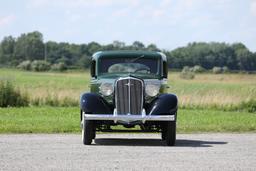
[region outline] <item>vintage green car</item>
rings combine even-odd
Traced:
[[[176,95],[172,94],[167,94],[168,87],[167,82],[168,69],[166,56],[162,53],[158,52],[138,51],[103,51],[95,53],[92,57],[91,66],[91,73],[90,92],[81,95],[80,106],[81,111],[80,116],[81,120],[82,136],[83,143],[87,145],[91,144],[96,135],[96,131],[106,132],[121,131],[120,129],[112,129],[116,126],[121,125],[126,128],[126,131],[138,125],[142,129],[136,131],[147,132],[161,132],[162,136],[162,140],[165,140],[167,145],[171,146],[175,145],[176,137],[176,125],[178,101]]]

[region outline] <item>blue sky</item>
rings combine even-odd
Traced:
[[[44,41],[53,40],[59,42],[82,43],[86,43],[94,41],[104,44],[112,43],[115,40],[119,40],[129,44],[136,40],[143,42],[146,45],[153,43],[162,49],[171,50],[178,47],[183,46],[190,42],[199,41],[209,42],[213,41],[231,43],[238,42],[242,42],[252,51],[256,52],[256,0],[5,0],[0,1],[0,41],[4,36],[11,35],[16,37],[21,34],[37,30],[44,34]]]

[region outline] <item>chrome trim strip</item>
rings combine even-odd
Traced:
[[[139,115],[122,115],[104,114],[84,114],[84,119],[87,120],[111,120],[116,121],[118,120],[130,122],[128,121],[142,121],[144,124],[147,121],[175,121],[175,115],[143,115],[145,116]]]
[[[128,85],[129,83],[128,87],[129,85],[128,93],[129,91],[128,95],[129,109],[129,113],[127,114],[131,114],[131,79],[127,79],[129,80]]]

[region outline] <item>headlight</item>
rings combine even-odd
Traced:
[[[152,97],[157,95],[158,94],[160,89],[160,85],[159,84],[155,84],[150,83],[146,84],[146,86],[145,91],[147,95]]]
[[[102,83],[100,86],[100,93],[104,95],[104,96],[108,96],[112,94],[114,90],[113,85],[114,84],[108,83]]]

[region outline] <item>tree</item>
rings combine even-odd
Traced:
[[[37,31],[26,34],[23,34],[19,37],[18,37],[14,50],[15,61],[19,62],[20,63],[21,61],[28,60],[32,61],[33,60],[40,60],[44,59],[44,50],[43,35],[39,32]]]
[[[59,44],[57,42],[51,41],[47,41],[49,42],[45,43],[45,46],[47,50],[47,57],[46,55],[47,59],[46,60],[51,63],[53,64],[54,62],[55,64],[58,59],[59,57],[60,59],[59,48]]]
[[[29,48],[26,40],[26,34],[21,34],[21,36],[17,38],[16,44],[14,50],[14,60],[12,60],[18,63],[20,63],[25,60],[26,60],[28,48]]]
[[[150,51],[160,51],[160,48],[159,50],[155,44],[149,44],[146,49]]]
[[[234,53],[236,57],[237,65],[239,70],[255,70],[256,68],[256,66],[254,62],[255,60],[253,53],[250,52],[249,49],[245,48],[247,47],[241,43],[236,43],[232,45],[233,50],[234,48]]]
[[[143,50],[145,47],[143,43],[138,41],[134,41],[132,45],[132,47],[136,50]]]
[[[239,69],[242,70],[252,70],[256,67],[254,65],[253,67],[253,62],[252,53],[245,49],[239,49],[235,51],[237,59]]]
[[[61,63],[69,67],[77,67],[88,68],[92,54],[98,51],[105,50],[137,50],[160,51],[155,44],[150,44],[146,47],[141,41],[135,41],[130,45],[126,45],[124,42],[116,40],[111,43],[106,45],[102,45],[96,42],[91,42],[88,44],[69,44],[71,43],[49,41],[44,44],[43,41],[43,35],[37,31],[26,33],[27,34],[22,34],[17,38],[10,36],[5,37],[0,43],[0,62],[1,66],[16,66],[24,61],[28,60],[32,62],[36,60],[44,60],[45,53],[45,49],[47,49],[47,61],[52,65]],[[162,51],[167,55],[168,61],[168,66],[171,68],[181,69],[185,66],[194,67],[192,66],[198,65],[211,70],[214,66],[219,67],[227,66],[231,70],[245,70],[249,71],[256,70],[256,53],[252,53],[244,44],[240,43],[229,44],[225,43],[213,42],[208,43],[204,42],[192,42],[186,46],[177,48],[171,51]]]
[[[102,49],[101,45],[96,42],[92,42],[88,44],[88,55],[90,56],[94,53]]]
[[[86,54],[88,54],[88,48],[87,44],[81,44],[80,47],[80,53],[81,55]]]
[[[78,62],[78,66],[80,66],[80,68],[84,69],[88,69],[90,66],[91,61],[91,57],[90,57],[85,54],[86,55],[84,55],[80,58]]]
[[[114,40],[116,41],[112,41],[114,42],[112,43],[114,48],[119,49],[121,49],[125,47],[125,43],[117,40]]]
[[[43,41],[43,36],[40,32],[36,31],[35,32],[29,33],[28,33],[26,37],[27,51],[27,59],[30,60],[43,60],[44,58],[45,53],[44,50],[45,47]]]
[[[11,61],[12,61],[14,51],[15,43],[15,39],[11,36],[7,36],[6,38],[5,36],[0,45],[0,60],[1,64],[7,64]]]

